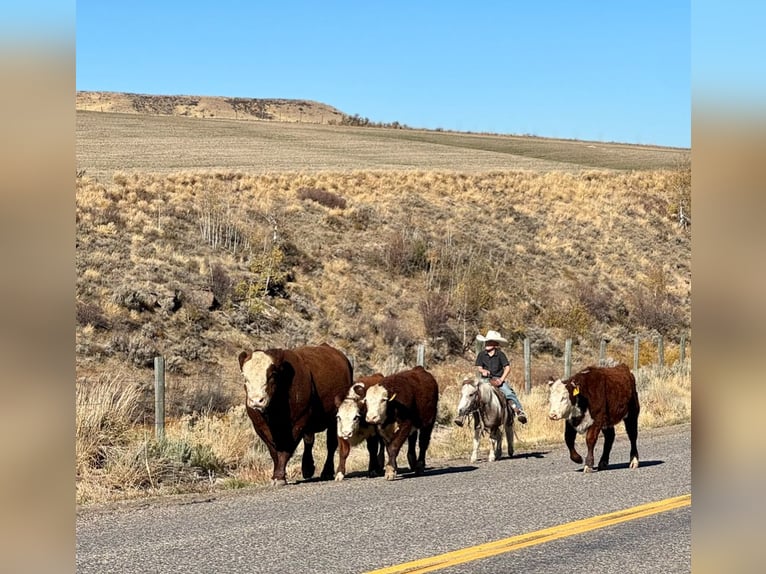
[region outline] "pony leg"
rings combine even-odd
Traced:
[[[470,458],[470,462],[472,463],[476,462],[478,458],[478,453],[480,444],[481,430],[477,424],[474,428],[474,434],[472,442],[472,452]]]
[[[490,434],[490,450],[488,460],[490,463],[500,458],[502,453],[502,433],[500,429],[493,429]]]
[[[513,433],[514,429],[513,422],[513,417],[510,417],[504,426],[505,430],[506,437],[507,443],[507,450],[509,458],[513,456],[514,452],[514,437]]]

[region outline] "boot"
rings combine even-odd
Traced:
[[[522,410],[516,407],[514,403],[511,399],[506,399],[508,407],[511,412],[515,413],[517,419],[520,423],[525,424],[527,423],[527,418],[526,413]]]

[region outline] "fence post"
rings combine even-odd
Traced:
[[[633,371],[637,373],[639,366],[639,353],[640,347],[639,340],[639,336],[635,334],[634,345],[634,364]]]
[[[680,355],[679,359],[681,364],[685,364],[686,354],[686,335],[681,335],[680,342]]]
[[[600,342],[599,359],[599,366],[604,366],[605,364],[607,339],[606,339],[602,337]]]
[[[571,375],[572,357],[572,339],[568,338],[565,342],[564,363],[564,379],[568,379]]]
[[[662,335],[659,335],[658,340],[658,362],[660,367],[664,367],[664,339]]]
[[[422,343],[418,345],[417,352],[417,365],[423,367],[425,367],[425,347]]]
[[[155,432],[156,440],[160,441],[164,440],[165,434],[165,379],[164,356],[157,356],[154,360],[155,384]]]
[[[530,394],[531,390],[531,351],[530,340],[527,336],[524,340],[524,351],[525,373],[525,392]]]

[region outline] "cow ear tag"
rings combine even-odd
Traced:
[[[579,387],[575,387],[573,390],[573,396],[574,396],[578,395],[580,391],[579,392]]]

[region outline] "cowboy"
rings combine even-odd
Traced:
[[[485,336],[479,334],[476,339],[485,343],[485,348],[477,354],[475,364],[480,378],[489,381],[493,386],[498,388],[505,395],[508,406],[515,412],[517,419],[523,424],[527,424],[527,416],[515,392],[507,381],[507,377],[510,372],[510,364],[508,359],[500,348],[500,343],[508,343],[497,331],[489,330]],[[463,423],[463,417],[458,417],[453,421],[460,427]]]

